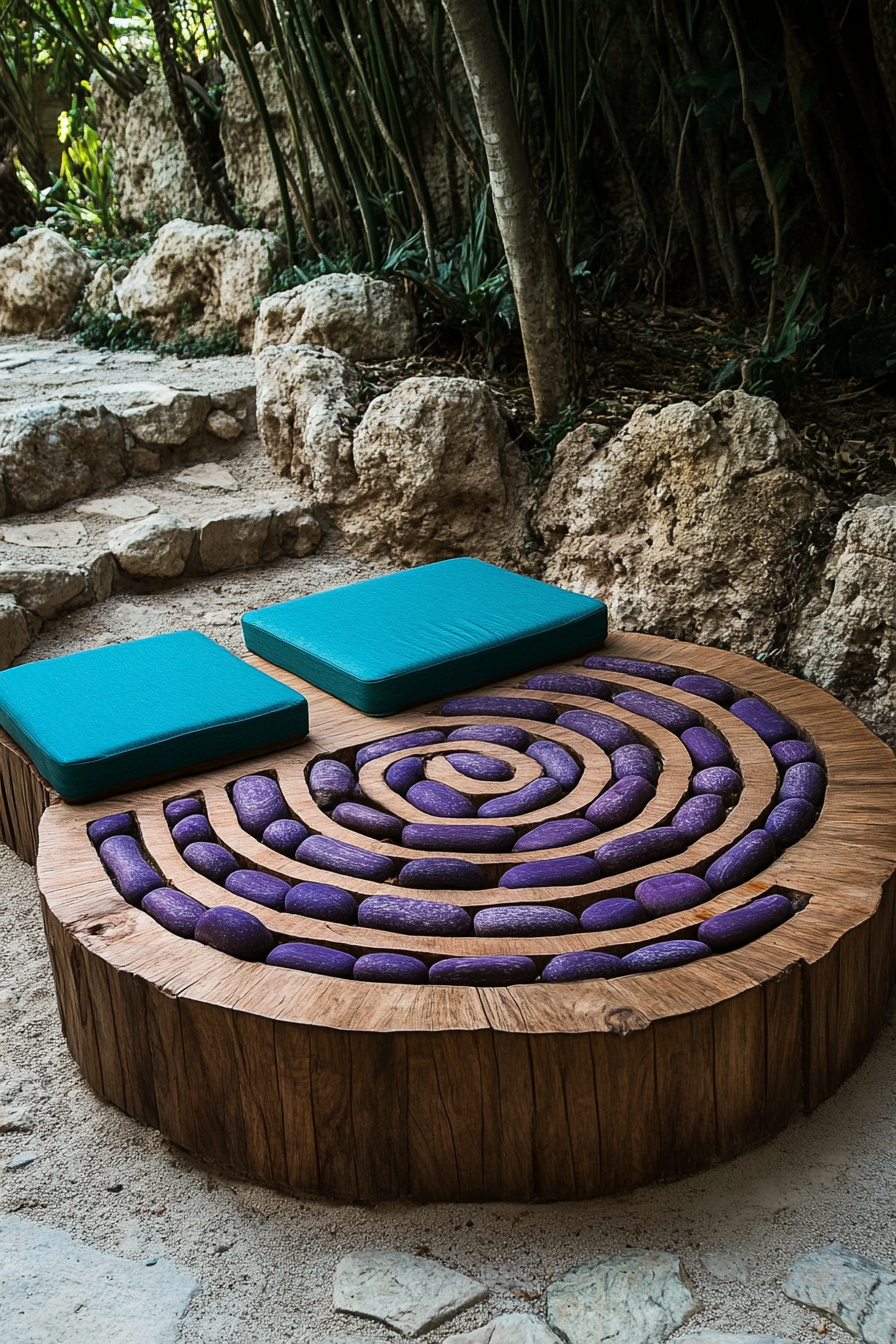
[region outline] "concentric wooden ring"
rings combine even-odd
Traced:
[[[340,925],[258,908],[193,872],[177,851],[162,811],[167,799],[201,794],[213,829],[242,862],[293,880],[332,881],[361,897],[385,890],[383,884],[337,876],[277,854],[240,828],[226,786],[248,771],[274,773],[294,814],[318,832],[403,861],[431,854],[347,831],[314,805],[306,777],[321,756],[345,756],[367,742],[426,726],[456,726],[476,720],[440,715],[441,702],[385,720],[371,719],[260,660],[251,661],[308,696],[313,735],[287,751],[79,808],[56,803],[42,817],[38,873],[62,1019],[72,1052],[93,1085],[107,1098],[201,1156],[277,1186],[343,1198],[506,1199],[588,1197],[698,1170],[774,1133],[797,1108],[817,1105],[858,1065],[880,1025],[893,976],[896,851],[896,760],[839,702],[817,689],[735,655],[646,636],[614,635],[600,652],[715,675],[775,706],[817,747],[829,776],[823,811],[813,830],[753,880],[698,907],[623,930],[534,938],[437,938]],[[146,849],[168,882],[208,905],[238,906],[260,916],[276,935],[362,951],[406,951],[422,957],[523,953],[541,963],[558,952],[602,948],[623,951],[693,930],[701,920],[771,890],[798,894],[803,907],[790,921],[744,948],[675,969],[611,980],[488,989],[362,983],[243,962],[169,933],[121,899],[86,835],[87,823],[112,812],[134,811]],[[497,904],[544,901],[579,911],[603,894],[626,894],[647,875],[686,869],[700,872],[765,813],[778,786],[776,763],[755,733],[724,708],[666,685],[600,671],[615,688],[639,687],[692,708],[728,742],[744,778],[743,793],[720,828],[671,859],[583,886],[515,890],[494,885],[510,864],[595,850],[594,840],[550,851],[462,854],[482,867],[489,885],[481,891],[395,890],[476,909]],[[658,753],[664,765],[656,795],[637,819],[597,842],[664,823],[687,792],[692,763],[676,735],[609,702],[524,689],[520,677],[486,691],[599,711],[627,724]],[[449,742],[426,748],[431,776],[460,787],[475,801],[513,791],[535,774],[527,758],[490,744]],[[582,811],[611,778],[606,753],[568,728],[521,718],[508,720],[575,753],[583,765],[582,781],[562,799],[523,817],[496,820],[524,826]],[[384,784],[385,770],[412,747],[371,761],[359,774],[366,796],[404,820],[434,822]],[[457,775],[443,756],[460,749],[482,751],[518,766],[512,782],[485,784]],[[581,658],[550,670],[579,670]]]

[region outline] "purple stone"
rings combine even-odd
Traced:
[[[476,957],[447,958],[434,963],[429,970],[430,983],[438,985],[465,985],[485,987],[497,987],[531,983],[537,978],[537,969],[532,959],[522,956],[482,956]]]
[[[654,796],[656,791],[653,785],[641,778],[632,776],[621,780],[613,784],[591,804],[585,813],[585,818],[603,832],[612,830],[634,819]]]
[[[776,927],[791,917],[794,912],[789,900],[781,894],[773,894],[758,899],[738,909],[721,913],[703,922],[698,929],[698,938],[716,952],[724,952],[742,946]]]
[[[634,896],[651,917],[659,917],[691,908],[711,899],[713,893],[708,884],[698,876],[688,873],[674,873],[661,875],[647,879],[636,886]]]
[[[595,743],[607,752],[612,752],[620,747],[637,741],[634,732],[623,723],[606,715],[584,710],[569,710],[560,715],[557,720],[558,725],[579,733]]]
[[[696,795],[708,793],[720,795],[724,798],[730,799],[737,796],[741,791],[743,784],[742,778],[738,772],[727,766],[715,766],[701,770],[694,775],[691,782],[691,792]]]
[[[607,683],[599,679],[577,674],[563,673],[550,673],[533,676],[525,684],[525,688],[606,699],[610,699],[611,689]]]
[[[483,724],[462,727],[452,730],[448,736],[448,741],[480,741],[500,744],[515,750],[524,750],[531,741],[530,734],[520,727],[515,725]]]
[[[228,891],[243,898],[276,910],[282,910],[284,906],[284,899],[291,885],[283,879],[258,871],[246,869],[239,869],[226,877],[224,885]]]
[[[544,982],[559,983],[602,978],[612,978],[625,973],[625,969],[619,957],[608,953],[595,951],[586,951],[560,954],[551,959],[544,967],[541,978]]]
[[[171,830],[172,838],[180,851],[193,842],[207,841],[214,842],[215,837],[207,817],[202,814],[195,814],[186,817],[176,823]]]
[[[237,779],[232,786],[232,802],[242,827],[258,839],[272,821],[285,817],[289,811],[277,781],[264,775],[249,775]]]
[[[203,809],[199,800],[193,797],[187,797],[171,801],[164,807],[164,815],[170,827],[185,817],[201,813]]]
[[[532,697],[488,696],[464,696],[451,699],[443,704],[441,712],[445,716],[487,715],[498,717],[529,719],[550,723],[556,719],[556,712],[554,706],[543,700]]]
[[[482,869],[468,861],[451,857],[428,857],[413,860],[405,864],[399,875],[399,885],[403,887],[438,889],[480,890],[487,885]]]
[[[581,766],[564,748],[555,743],[546,741],[537,741],[528,748],[526,754],[541,765],[546,775],[560,783],[564,790],[572,789],[578,781],[582,772]]]
[[[673,683],[674,687],[726,707],[730,705],[734,699],[735,693],[732,687],[723,681],[710,676],[699,674],[688,674],[676,679]]]
[[[472,931],[472,921],[466,910],[453,904],[403,897],[383,896],[370,897],[362,901],[358,909],[358,922],[360,926],[404,934],[433,936],[442,935],[466,935]]]
[[[208,842],[195,842],[186,846],[183,852],[183,858],[190,867],[212,881],[222,884],[229,875],[238,869],[239,865],[233,855],[220,844]]]
[[[599,865],[588,855],[570,855],[561,857],[530,861],[510,868],[500,877],[498,885],[503,888],[523,888],[577,885],[597,881],[601,875]]]
[[[312,797],[317,805],[324,809],[329,809],[339,802],[352,798],[356,785],[355,775],[348,765],[336,759],[325,759],[315,762],[309,773],[308,784]]]
[[[263,961],[274,946],[274,937],[264,924],[252,914],[233,907],[220,906],[207,910],[198,920],[195,931],[196,940],[232,956],[251,961]]]
[[[100,858],[110,872],[121,895],[130,904],[139,905],[145,895],[152,890],[165,886],[165,881],[143,857],[136,839],[132,836],[118,834],[105,839],[99,847]]]
[[[267,965],[284,967],[309,973],[340,978],[351,978],[355,964],[355,958],[349,954],[326,946],[299,942],[284,942],[275,947],[266,958]]]
[[[206,908],[199,902],[181,892],[170,888],[160,887],[148,893],[141,902],[141,908],[166,929],[180,937],[193,938],[199,918],[206,912]]]
[[[480,910],[474,917],[474,931],[477,936],[511,937],[516,936],[553,936],[578,932],[580,928],[579,920],[569,911],[558,907],[534,905],[502,906]]]
[[[372,853],[350,844],[321,835],[311,835],[301,842],[295,854],[297,861],[344,875],[374,881],[383,881],[395,875],[395,864],[388,856]]]
[[[793,725],[775,711],[758,699],[748,697],[736,701],[731,707],[730,712],[754,730],[765,743],[770,746],[778,742],[795,736]]]
[[[275,851],[289,857],[293,857],[298,846],[309,834],[308,829],[300,823],[288,818],[276,820],[266,827],[262,835],[262,842]]]
[[[783,850],[803,837],[815,823],[817,812],[810,802],[802,797],[791,797],[777,804],[770,812],[763,828],[772,836],[779,851]]]
[[[616,779],[635,777],[644,779],[655,786],[658,780],[659,772],[657,761],[649,748],[641,744],[628,744],[616,750],[610,757]]]
[[[134,829],[134,821],[131,813],[117,813],[96,820],[88,826],[88,838],[97,846],[110,837],[118,835],[133,835]]]
[[[815,752],[811,744],[800,739],[787,739],[776,743],[771,746],[771,753],[778,766],[785,769],[790,766],[795,764],[814,760]]]
[[[427,850],[479,852],[483,853],[508,851],[514,844],[516,833],[510,826],[477,826],[460,824],[410,823],[403,827],[401,843],[408,848]]]
[[[825,775],[821,766],[814,762],[800,762],[789,767],[785,772],[779,793],[780,799],[802,798],[816,807],[820,807],[825,795]]]
[[[417,958],[403,954],[391,953],[371,953],[359,957],[354,966],[353,979],[361,981],[391,983],[422,984],[428,982],[428,969],[425,963]]]
[[[513,770],[507,762],[472,752],[450,753],[446,759],[459,773],[474,780],[503,782],[513,778]]]
[[[688,844],[688,837],[680,830],[672,826],[658,827],[609,841],[596,851],[595,857],[604,876],[615,875],[681,852]]]
[[[576,817],[542,823],[524,834],[513,846],[513,852],[524,852],[542,849],[557,848],[594,838],[598,833],[597,828],[584,818]]]
[[[357,919],[357,903],[350,893],[341,888],[323,883],[306,882],[292,887],[286,894],[284,901],[284,908],[287,913],[338,923],[355,924]]]
[[[356,767],[359,771],[363,765],[382,756],[400,750],[431,745],[445,741],[445,735],[443,731],[435,729],[424,729],[405,733],[377,740],[361,748],[356,755]]]
[[[404,823],[393,816],[356,802],[342,802],[333,809],[332,818],[336,823],[374,838],[399,841]]]
[[[731,752],[727,745],[719,736],[701,725],[684,730],[680,738],[688,751],[697,770],[715,766],[730,766],[732,761]]]
[[[646,912],[638,902],[628,898],[612,897],[603,899],[591,905],[584,910],[580,918],[582,927],[587,932],[598,932],[628,927],[644,922],[647,917]]]
[[[707,883],[715,893],[735,887],[747,881],[771,863],[776,856],[776,846],[772,835],[763,830],[757,830],[748,833],[711,864],[705,875]]]
[[[386,772],[385,780],[389,787],[401,796],[405,796],[409,788],[414,784],[424,779],[425,775],[424,761],[418,757],[412,756],[403,758],[390,766]]]
[[[699,725],[700,717],[696,712],[674,701],[661,698],[650,693],[637,690],[629,690],[614,695],[614,703],[634,714],[644,717],[674,733],[679,734],[687,728]]]
[[[666,683],[672,683],[678,675],[675,669],[660,663],[599,655],[592,655],[585,660],[584,666],[598,670],[613,671],[627,675],[640,677]]]
[[[407,800],[420,811],[434,816],[454,818],[467,818],[476,816],[475,806],[467,797],[449,785],[430,780],[423,780],[411,786],[407,793]]]
[[[686,800],[672,818],[672,825],[683,832],[690,842],[718,828],[726,816],[725,802],[720,795],[710,793],[697,795]]]
[[[634,951],[621,958],[626,973],[643,973],[683,965],[709,955],[710,949],[700,940],[678,939],[645,946]]]
[[[484,818],[521,815],[551,803],[560,798],[563,792],[562,786],[555,779],[544,777],[535,780],[514,792],[490,799],[481,805],[478,811],[478,816]]]

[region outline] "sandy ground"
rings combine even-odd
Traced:
[[[0,1209],[67,1231],[101,1249],[139,1260],[162,1255],[196,1276],[202,1286],[184,1321],[182,1344],[274,1344],[347,1335],[359,1341],[387,1338],[385,1328],[332,1312],[332,1273],[338,1260],[352,1249],[384,1247],[427,1253],[490,1284],[492,1297],[429,1337],[475,1327],[502,1311],[544,1312],[544,1289],[557,1275],[593,1257],[632,1246],[678,1253],[704,1306],[685,1328],[767,1332],[805,1341],[818,1338],[820,1319],[782,1296],[781,1277],[796,1255],[835,1240],[884,1262],[896,1262],[896,1027],[890,1022],[862,1069],[816,1114],[795,1120],[775,1141],[703,1176],[627,1196],[578,1204],[347,1206],[320,1200],[289,1198],[210,1169],[97,1098],[81,1078],[61,1035],[32,869],[0,847],[0,1105],[23,1107],[30,1113],[31,1131],[0,1135],[0,1165],[25,1149],[39,1153],[39,1161],[15,1172],[0,1171]],[[377,573],[352,559],[332,534],[314,557],[282,561],[268,569],[216,576],[151,596],[118,597],[47,624],[21,661],[174,629],[198,628],[240,652],[239,615],[250,608]],[[247,487],[274,487],[261,458],[250,451],[233,469]],[[84,378],[120,377],[121,370],[97,365]],[[54,396],[54,387],[37,379],[31,393]],[[150,373],[162,382],[172,373],[161,362]],[[849,1338],[829,1324],[833,1338]]]

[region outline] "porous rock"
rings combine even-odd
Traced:
[[[275,506],[272,514],[271,523],[264,559],[275,559],[277,554],[296,557],[302,557],[311,553],[316,549],[322,539],[322,529],[311,511],[304,505],[287,501]]]
[[[227,469],[217,463],[205,462],[187,468],[176,476],[175,480],[185,485],[206,489],[219,489],[229,492],[239,491],[239,483]]]
[[[94,312],[108,314],[118,311],[118,304],[114,286],[112,270],[108,263],[103,263],[98,268],[83,293],[83,302],[85,307]]]
[[[5,494],[4,513],[44,511],[86,494],[118,484],[128,474],[123,429],[117,418],[103,406],[81,408],[61,402],[50,402],[16,410],[0,419],[0,470]]]
[[[416,1337],[435,1327],[488,1296],[488,1290],[484,1285],[433,1260],[387,1249],[356,1252],[345,1256],[336,1267],[333,1298],[335,1310],[380,1320],[405,1337]]]
[[[360,390],[357,372],[347,360],[329,349],[305,345],[268,346],[256,358],[258,430],[274,469],[281,475],[290,475],[314,501],[327,506],[348,495],[355,485],[350,428]]]
[[[484,1326],[468,1332],[453,1334],[446,1337],[444,1344],[558,1344],[558,1337],[542,1318],[531,1314],[514,1312],[504,1314],[495,1318]]]
[[[90,274],[90,265],[86,257],[60,234],[49,228],[32,229],[20,238],[0,248],[0,333],[11,334],[43,332],[59,328],[72,316]]]
[[[65,1232],[10,1215],[0,1219],[0,1287],[6,1339],[12,1344],[28,1341],[62,1341],[77,1344],[177,1344],[184,1314],[200,1287],[193,1278],[162,1257],[140,1263],[97,1250]]]
[[[87,572],[82,569],[0,561],[0,593],[12,594],[19,605],[45,619],[49,619],[63,610],[87,604],[91,599]]]
[[[86,528],[78,521],[60,521],[55,523],[35,523],[16,526],[4,526],[0,534],[6,543],[31,548],[66,549],[80,545],[87,537]]]
[[[893,1344],[896,1339],[896,1270],[864,1256],[844,1249],[839,1243],[800,1256],[792,1266],[784,1285],[784,1293],[793,1300],[817,1310],[867,1344]]]
[[[235,330],[243,347],[251,346],[255,319],[253,300],[267,293],[274,273],[283,259],[283,245],[273,233],[249,229],[236,231],[220,225],[202,225],[186,219],[176,219],[161,228],[150,250],[136,261],[118,289],[118,303],[125,317],[146,322],[158,340],[173,340],[181,331],[193,338],[213,336]]]
[[[113,396],[119,407],[118,415],[126,429],[139,443],[156,447],[179,447],[197,434],[202,427],[211,408],[211,398],[206,394],[188,390],[176,389],[163,384],[150,382],[139,382],[128,384],[113,384],[105,389],[107,395]]]
[[[536,519],[549,551],[545,577],[552,582],[606,600],[614,626],[756,653],[779,646],[791,600],[792,540],[824,504],[824,495],[799,472],[799,444],[773,400],[725,391],[702,407],[684,401],[662,408],[641,406],[620,433],[605,444],[581,426],[559,444],[552,478]]]
[[[823,570],[808,597],[789,647],[789,659],[802,674],[843,701],[875,732],[896,747],[896,497],[867,496],[842,517]]]
[[[352,549],[366,557],[389,556],[393,561],[413,565],[464,554],[496,559],[502,546],[518,539],[520,528],[520,499],[525,484],[520,452],[509,440],[507,430],[493,395],[484,383],[464,378],[413,377],[371,402],[354,436],[353,457],[358,483],[356,498],[337,517]]]
[[[149,516],[159,510],[157,505],[137,494],[118,495],[89,501],[77,506],[77,512],[85,515],[116,519],[122,521],[130,521]]]
[[[681,1326],[699,1307],[685,1278],[678,1258],[665,1252],[632,1250],[600,1258],[572,1269],[548,1287],[547,1294],[547,1318],[552,1329],[568,1344],[652,1344],[660,1344],[674,1330]]]
[[[315,278],[290,290],[262,299],[256,322],[254,344],[255,353],[272,344],[309,344],[327,347],[351,359],[372,360],[401,358],[413,353],[417,335],[417,315],[409,295],[396,283],[373,279],[366,275],[333,273]]]
[[[0,670],[9,667],[18,656],[27,649],[31,641],[31,634],[25,611],[18,605],[14,596],[10,593],[0,592]]]
[[[106,543],[122,570],[135,579],[163,579],[174,578],[183,574],[193,543],[194,529],[174,516],[162,512],[148,518],[126,524],[107,534]]]
[[[231,568],[252,566],[260,563],[270,528],[272,512],[270,505],[258,505],[223,510],[203,520],[199,530],[200,562],[203,570],[210,574]]]
[[[242,426],[239,420],[222,409],[214,409],[209,414],[206,420],[206,427],[213,436],[228,441],[236,440],[242,432]]]

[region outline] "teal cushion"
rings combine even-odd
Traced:
[[[64,798],[73,801],[96,796],[157,775],[178,773],[215,758],[264,750],[308,734],[308,711],[306,699],[197,632],[187,630],[27,664],[0,672],[0,724],[30,757],[39,771]]]
[[[369,714],[388,716],[418,702],[500,679],[545,662],[562,659],[605,641],[608,616],[603,602],[563,590],[473,559],[463,557],[319,593],[251,612],[242,618],[244,641],[250,650]]]

